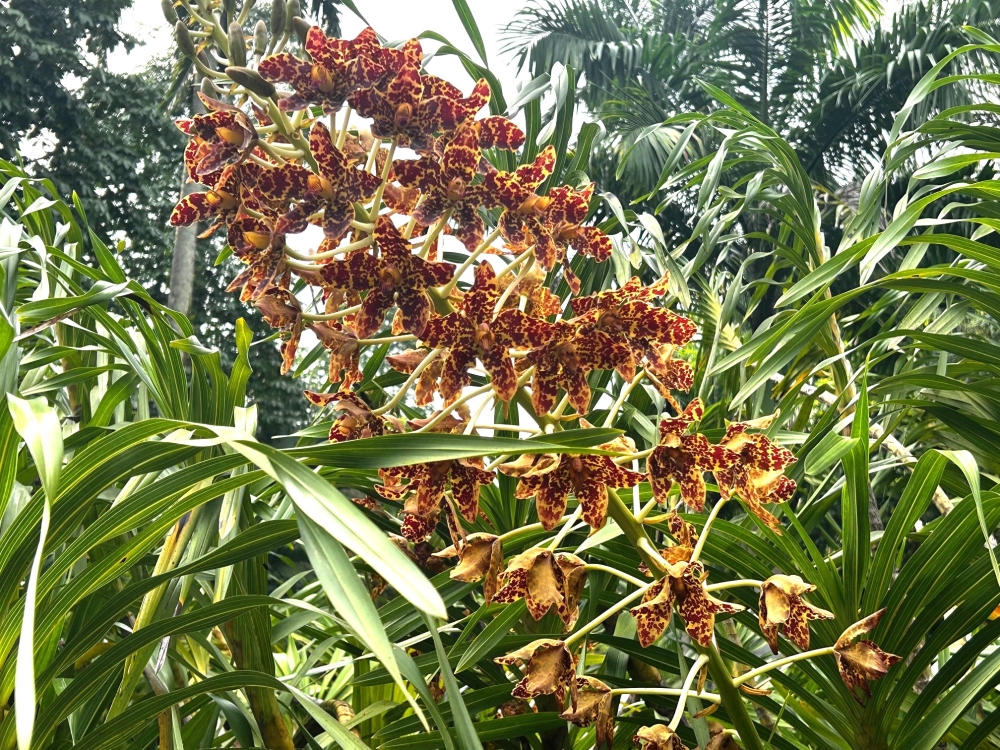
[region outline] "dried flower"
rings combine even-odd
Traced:
[[[493,601],[508,603],[524,598],[528,611],[535,620],[540,620],[553,606],[568,628],[578,617],[578,603],[586,578],[586,572],[583,561],[574,555],[563,553],[554,553],[546,549],[533,548],[511,559],[499,580],[500,586]]]
[[[525,675],[517,684],[511,693],[513,697],[526,699],[547,694],[553,694],[559,704],[564,704],[567,687],[574,695],[576,691],[575,659],[562,641],[550,639],[539,639],[523,648],[501,657],[496,657],[494,661],[501,664],[527,663]]]
[[[883,677],[893,665],[900,661],[901,657],[884,651],[870,640],[861,640],[851,643],[857,636],[871,631],[876,627],[886,610],[883,608],[847,628],[834,644],[834,654],[841,677],[851,693],[860,701],[856,690],[861,690],[866,696],[871,697],[870,682]]]
[[[679,737],[670,727],[662,724],[658,724],[640,728],[633,739],[634,744],[641,747],[645,750],[688,750]]]

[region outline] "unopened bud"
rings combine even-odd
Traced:
[[[246,42],[242,27],[234,20],[229,26],[228,30],[229,60],[233,66],[245,67],[247,62],[246,49]]]
[[[161,6],[163,14],[168,24],[173,25],[177,23],[179,19],[174,9],[173,0],[161,0]]]
[[[293,19],[301,15],[301,9],[299,0],[286,0],[285,13],[286,25],[287,23],[289,30],[291,27],[292,19]]]
[[[205,96],[214,99],[225,93],[217,87],[209,77],[204,77],[201,82],[200,89],[201,93]]]
[[[266,50],[269,38],[266,24],[262,20],[257,22],[254,28],[253,41],[253,46],[254,54],[259,56],[264,54]]]
[[[301,44],[305,45],[308,32],[311,26],[311,24],[300,17],[293,17],[291,23],[292,29],[298,38]]]
[[[209,55],[207,51],[203,49],[197,53],[197,58],[206,69],[214,71],[217,69],[215,63],[214,56]]]
[[[270,23],[271,34],[275,37],[283,33],[285,26],[285,0],[272,0]]]
[[[226,68],[226,73],[232,81],[242,86],[249,91],[265,98],[271,98],[277,93],[274,85],[264,80],[257,72],[241,66],[231,66]]]
[[[183,21],[178,20],[175,26],[175,36],[178,46],[184,55],[194,60],[198,55],[195,45],[187,27]]]
[[[236,18],[236,0],[223,0],[223,4],[224,18],[231,21]]]

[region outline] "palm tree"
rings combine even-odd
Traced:
[[[601,116],[610,132],[600,176],[623,184],[608,185],[634,199],[644,194],[663,166],[681,128],[657,125],[680,113],[703,111],[714,106],[700,82],[716,86],[792,143],[813,179],[833,188],[864,173],[880,151],[883,133],[917,81],[944,55],[967,41],[961,26],[972,23],[991,33],[1000,4],[997,0],[929,0],[911,3],[880,24],[881,5],[873,0],[636,0],[623,3],[607,0],[542,0],[520,12],[508,28],[509,50],[517,51],[519,65],[537,75],[557,62],[576,68],[584,82],[580,100],[592,112]],[[975,83],[946,88],[922,104],[925,113],[970,102]],[[955,59],[948,72],[995,71],[996,62],[973,54]],[[616,175],[617,161],[633,148],[627,167]]]

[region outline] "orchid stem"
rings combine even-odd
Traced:
[[[414,369],[408,378],[399,389],[392,399],[383,406],[373,411],[374,415],[379,416],[386,413],[395,407],[405,396],[413,384],[419,377],[424,370],[442,353],[443,349],[438,348],[431,351]]]
[[[826,655],[831,655],[835,653],[835,648],[831,646],[798,653],[766,664],[742,674],[733,679],[733,684],[737,687],[755,678],[768,672],[798,661]]]
[[[751,579],[736,579],[712,584],[708,584],[704,586],[704,590],[708,592],[723,590],[741,587],[751,587],[760,588],[762,585],[762,581]]]
[[[602,613],[567,637],[564,641],[566,648],[570,648],[571,645],[582,639],[590,632],[633,602],[637,600],[643,596],[652,583],[648,583],[639,588]]]
[[[680,692],[681,692],[675,711],[669,726],[670,730],[676,730],[679,725],[684,713],[686,701],[692,684],[699,671],[708,663],[709,658],[706,654],[701,654],[692,665],[687,674]]]
[[[708,537],[709,532],[722,507],[728,502],[729,498],[725,497],[721,497],[716,503],[709,515],[702,530],[691,557],[691,563],[698,560]]]
[[[682,689],[676,688],[616,688],[609,691],[613,695],[649,695],[678,696],[686,695]],[[694,694],[698,699],[717,704],[721,703],[721,697],[716,694],[703,692]]]
[[[593,564],[589,563],[583,566],[585,570],[602,571],[613,575],[635,586],[642,587],[647,585],[649,581],[644,581],[629,575],[615,568],[600,564]]]

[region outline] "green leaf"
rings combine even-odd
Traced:
[[[964,474],[969,484],[975,505],[978,520],[984,537],[985,543],[998,584],[1000,584],[1000,567],[993,547],[992,530],[987,525],[983,507],[983,501],[980,487],[979,470],[975,457],[967,450],[945,450],[940,453],[957,466]]]
[[[809,452],[805,459],[805,471],[807,475],[816,476],[824,473],[832,467],[857,445],[859,441],[854,438],[846,438],[834,432],[829,432],[823,438],[818,445]]]
[[[111,284],[104,281],[97,281],[87,293],[78,296],[61,298],[53,298],[29,302],[18,308],[17,315],[23,326],[30,326],[55,317],[66,314],[85,307],[106,302],[129,292],[129,283]]]
[[[493,650],[504,636],[508,634],[511,628],[526,612],[524,601],[519,601],[505,607],[475,638],[466,649],[455,668],[455,673],[459,673],[475,665]]]
[[[368,750],[367,746],[363,743],[351,732],[337,720],[316,704],[314,699],[289,684],[287,688],[306,711],[333,739],[343,750]]]
[[[415,712],[422,718],[421,709],[409,695],[407,691],[394,656],[392,645],[369,593],[344,550],[337,540],[307,516],[301,514],[298,521],[304,546],[315,571],[332,606],[352,631],[376,657],[393,677],[410,701]]]
[[[468,4],[467,0],[453,0],[453,4],[471,41],[484,64],[488,64],[484,42],[476,21],[474,16]]]
[[[445,688],[445,696],[452,710],[452,716],[458,736],[459,743],[463,750],[482,750],[482,746],[467,708],[464,703],[460,688],[451,667],[435,623],[432,618],[424,614],[423,618],[432,637],[438,659]]]
[[[417,608],[434,615],[447,616],[445,606],[439,594],[415,564],[386,537],[364,514],[357,506],[317,475],[280,451],[256,442],[240,431],[217,427],[211,427],[230,447],[257,465],[283,487],[299,510],[338,541],[360,557]]]

